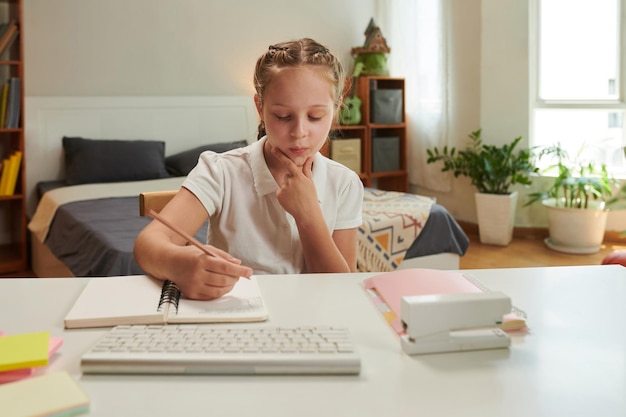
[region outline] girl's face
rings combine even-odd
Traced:
[[[257,109],[264,123],[270,147],[277,147],[297,165],[302,166],[307,158],[316,154],[324,144],[326,140],[333,121],[335,108],[332,93],[332,85],[319,69],[305,66],[301,67],[283,69],[275,75],[265,90],[262,107],[257,99]]]

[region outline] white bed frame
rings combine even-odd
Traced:
[[[199,97],[25,97],[25,109],[27,213],[31,217],[36,207],[35,186],[40,181],[55,180],[64,178],[62,140],[63,136],[79,136],[96,139],[136,139],[161,140],[166,142],[166,156],[204,144],[233,141],[244,139],[250,141],[256,139],[258,119],[252,96],[223,96]],[[63,263],[54,257],[47,247],[33,238],[31,242],[32,267],[36,275],[42,277],[64,277],[72,276]],[[409,260],[405,266],[445,269],[458,269],[458,254],[442,254]]]

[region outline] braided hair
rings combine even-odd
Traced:
[[[309,38],[302,39],[270,45],[267,51],[259,57],[256,64],[253,83],[259,100],[262,105],[265,90],[274,75],[284,68],[303,66],[313,66],[326,68],[325,75],[333,86],[333,98],[336,108],[340,105],[344,88],[345,74],[342,66],[338,59],[323,45]],[[266,134],[263,120],[258,125],[258,139]]]

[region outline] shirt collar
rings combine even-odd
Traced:
[[[263,153],[264,144],[268,137],[265,136],[250,146],[249,156],[254,182],[254,186],[257,193],[260,197],[261,196],[278,191],[278,186],[272,175],[266,162]]]

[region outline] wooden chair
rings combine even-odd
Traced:
[[[149,211],[153,210],[158,213],[176,194],[179,190],[168,190],[166,191],[160,191],[144,192],[140,193],[139,198],[139,212],[140,216],[146,216]]]

